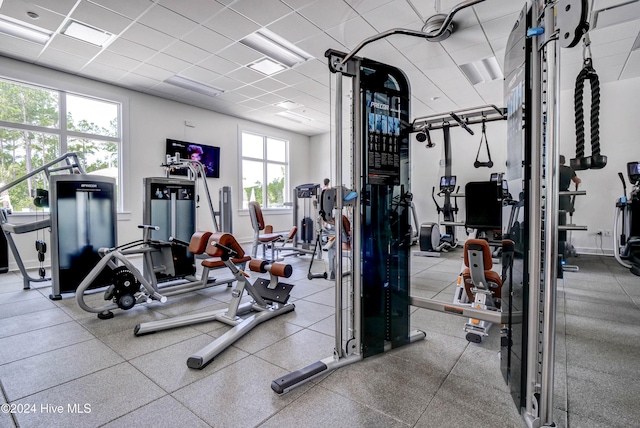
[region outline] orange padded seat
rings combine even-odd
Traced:
[[[188,249],[191,253],[198,255],[204,253],[207,247],[208,240],[213,233],[206,231],[197,231],[191,237]]]
[[[462,274],[465,290],[469,301],[473,302],[475,299],[472,289],[475,285],[471,277],[471,268],[482,268],[484,272],[484,277],[488,283],[484,285],[491,290],[497,308],[500,308],[502,280],[499,273],[491,270],[493,265],[491,254],[491,250],[487,241],[480,239],[469,239],[465,242],[464,251],[464,262],[467,267],[463,270]],[[477,251],[481,252],[481,256],[484,266],[470,266],[469,251]]]
[[[258,202],[253,201],[249,203],[249,207],[255,211],[255,215],[257,224],[253,224],[253,216],[252,219],[252,224],[253,228],[262,231],[266,229],[268,232],[272,231],[272,227],[268,225],[265,225],[264,218],[262,213],[261,208]],[[265,233],[258,236],[259,242],[272,242],[278,240],[283,237],[277,233]]]

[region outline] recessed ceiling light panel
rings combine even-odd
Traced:
[[[313,119],[309,117],[290,111],[281,111],[283,112],[275,113],[280,116],[299,123],[304,123],[311,122]]]
[[[282,64],[290,68],[302,63],[313,58],[310,54],[299,48],[292,43],[272,32],[264,28],[262,28],[240,40],[239,42],[265,55],[269,58]]]
[[[279,63],[271,60],[267,58],[264,58],[249,65],[248,67],[263,74],[267,75],[271,75],[286,69],[286,67]]]
[[[458,66],[472,85],[505,78],[501,70],[498,62],[495,56],[483,59]]]
[[[209,85],[199,82],[193,80],[179,75],[175,75],[165,80],[164,82],[185,89],[198,93],[209,96],[214,97],[224,92],[222,89]]]
[[[81,23],[70,19],[60,33],[94,45],[102,47],[108,43],[113,36],[113,35],[107,32]]]

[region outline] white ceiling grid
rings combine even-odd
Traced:
[[[0,33],[0,55],[10,57],[239,117],[261,122],[309,135],[328,132],[330,125],[330,77],[324,54],[328,48],[349,51],[364,39],[382,31],[398,27],[420,30],[426,18],[438,13],[446,13],[462,0],[112,0],[3,0],[0,13],[54,32],[52,39],[43,46]],[[397,66],[407,74],[411,82],[413,116],[485,104],[503,105],[502,80],[472,85],[459,70],[459,65],[493,56],[502,64],[507,37],[525,0],[487,0],[459,13],[454,20],[455,30],[451,37],[437,44],[423,39],[395,35],[365,47],[360,55]],[[640,77],[640,55],[632,49],[640,30],[640,20],[595,29],[591,35],[594,64],[602,82]],[[315,57],[301,65],[268,77],[246,67],[265,56],[238,41],[259,28],[267,28]],[[114,40],[103,49],[58,33],[70,17],[114,34]],[[563,51],[561,76],[564,88],[570,88],[582,65],[582,47]],[[209,97],[165,83],[166,78],[178,75],[222,89],[224,93],[216,97]],[[275,105],[288,99],[300,105],[292,110],[313,120],[299,124],[276,114],[286,109]],[[597,0],[596,8],[616,6],[629,0]],[[40,17],[33,21],[26,15],[30,10]]]

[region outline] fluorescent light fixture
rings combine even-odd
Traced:
[[[81,23],[70,19],[60,33],[94,45],[102,47],[106,45],[113,35],[104,31]]]
[[[247,66],[252,69],[262,73],[266,75],[271,75],[278,72],[286,69],[286,67],[279,63],[271,60],[267,58],[264,58]]]
[[[490,57],[484,59],[461,65],[459,67],[465,75],[472,85],[505,78],[501,70],[498,62],[495,57]]]
[[[299,123],[305,123],[310,122],[313,120],[312,119],[304,115],[289,111],[282,111],[284,112],[275,113],[280,116]]]
[[[239,42],[290,68],[313,58],[312,56],[285,39],[266,29],[262,28],[240,40]]]
[[[296,108],[303,107],[303,105],[294,102],[290,100],[286,100],[281,102],[274,104],[275,106],[289,110]]]
[[[223,90],[216,87],[192,80],[183,76],[175,75],[165,80],[164,82],[185,89],[198,93],[209,96],[214,97],[224,92]]]
[[[46,44],[51,37],[52,32],[12,18],[4,15],[0,15],[0,32],[11,36],[25,40],[43,45]]]

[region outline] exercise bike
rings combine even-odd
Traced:
[[[616,213],[613,230],[614,240],[614,255],[619,264],[628,269],[635,275],[640,276],[640,162],[629,162],[627,165],[627,170],[629,182],[633,186],[628,198],[626,184],[623,174],[619,171],[618,175],[623,185],[623,196],[616,201]]]
[[[440,223],[421,223],[418,241],[421,250],[412,253],[417,256],[438,257],[440,252],[447,252],[457,246],[456,229],[457,225],[464,226],[464,223],[456,223],[456,216],[459,210],[456,196],[452,196],[456,190],[456,176],[442,176],[440,180],[440,189],[436,196],[444,198],[443,206],[440,206],[435,196],[435,187],[432,188],[432,198],[436,206],[438,215],[442,214],[444,220]],[[441,234],[440,226],[445,225],[445,234]],[[451,202],[452,197],[454,199],[453,206]]]
[[[115,309],[128,310],[139,304],[155,301],[165,303],[168,296],[184,293],[218,285],[232,283],[235,278],[218,280],[209,277],[210,269],[221,267],[220,263],[216,264],[206,260],[202,261],[203,270],[200,279],[192,275],[166,282],[160,288],[156,275],[160,274],[165,278],[175,276],[174,260],[172,246],[187,247],[188,251],[196,255],[206,253],[211,232],[196,232],[188,243],[173,238],[169,242],[150,239],[151,231],[160,229],[152,225],[139,225],[138,228],[143,229],[143,239],[112,248],[101,248],[97,251],[102,258],[82,281],[76,291],[76,300],[81,308],[88,312],[97,313],[99,319],[113,319]],[[102,275],[105,269],[111,269],[111,283],[104,292],[105,305],[93,307],[85,300],[87,291],[98,277]],[[142,255],[144,268],[142,272],[133,264],[129,257]]]

